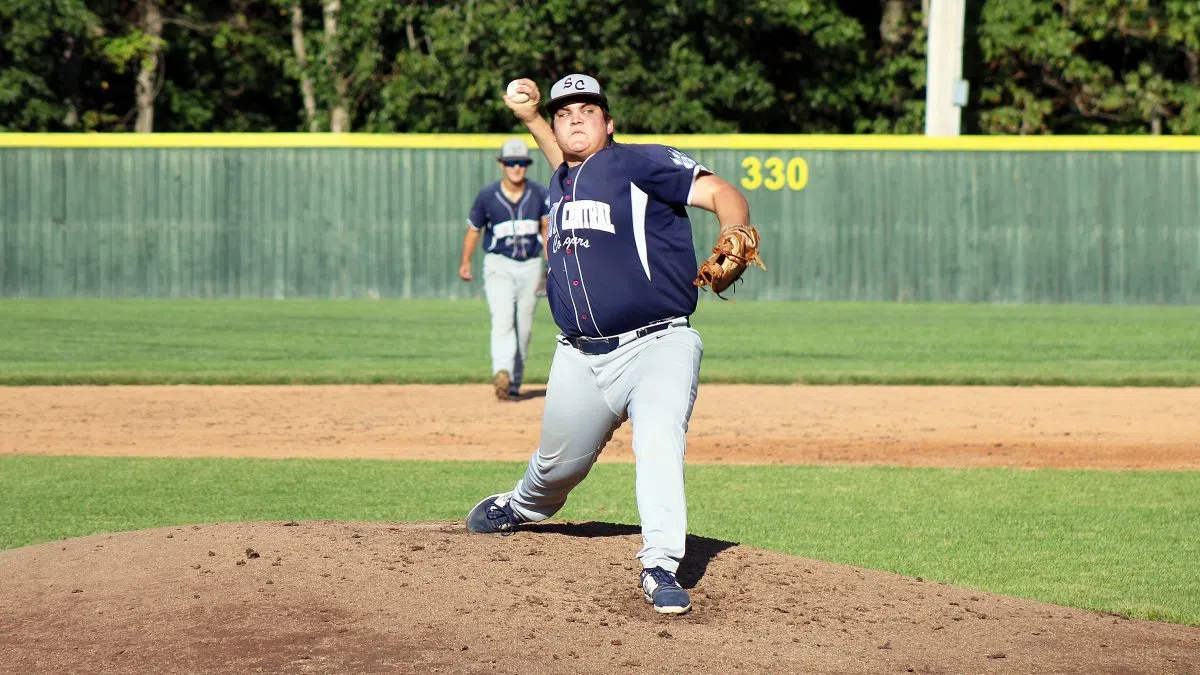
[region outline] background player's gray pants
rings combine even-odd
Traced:
[[[537,299],[536,293],[540,279],[545,275],[541,257],[518,262],[500,254],[485,254],[483,264],[484,289],[491,316],[491,342],[492,375],[503,369],[510,374],[512,385],[517,388],[522,382],[524,361],[527,357]]]
[[[674,573],[685,551],[687,517],[684,485],[685,436],[696,395],[703,346],[699,334],[689,327],[675,327],[638,339],[610,353],[588,357],[560,340],[551,366],[539,448],[531,458],[524,477],[516,484],[510,503],[519,516],[535,522],[549,518],[563,506],[571,489],[584,479],[613,432],[627,417],[633,424],[633,447],[636,459],[636,492],[644,545],[638,555],[644,568],[660,566]]]

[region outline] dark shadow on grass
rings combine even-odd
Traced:
[[[738,543],[695,535],[688,535],[686,541],[686,555],[680,566],[677,576],[681,586],[685,588],[694,588],[703,577],[710,562],[723,551],[739,545]],[[531,533],[548,533],[581,538],[608,537],[636,535],[641,533],[640,527],[633,525],[591,521],[576,523],[540,523],[524,525],[519,530]]]

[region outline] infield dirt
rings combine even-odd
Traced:
[[[946,467],[986,466],[1130,469],[1200,469],[1200,388],[803,387],[701,384],[688,436],[688,463],[801,464],[856,463]],[[510,460],[526,461],[537,445],[544,390],[529,388],[520,402],[495,402],[489,385],[424,386],[313,386],[289,387],[179,386],[44,387],[0,388],[0,453],[128,456]],[[632,461],[629,425],[622,427],[599,461]]]

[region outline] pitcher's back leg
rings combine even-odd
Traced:
[[[621,422],[622,416],[612,411],[604,400],[588,363],[589,358],[572,347],[559,343],[554,356],[548,382],[539,447],[530,460],[524,476],[517,484],[513,492],[511,504],[514,511],[527,521],[539,521],[551,517],[563,506],[570,491],[586,477],[601,451]]]

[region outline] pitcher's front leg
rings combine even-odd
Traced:
[[[636,356],[637,379],[631,391],[629,413],[633,428],[633,447],[636,459],[636,492],[644,545],[638,555],[644,568],[660,567],[675,574],[686,550],[687,514],[684,477],[686,434],[696,395],[703,346],[698,333],[691,329],[681,329],[668,332]]]

